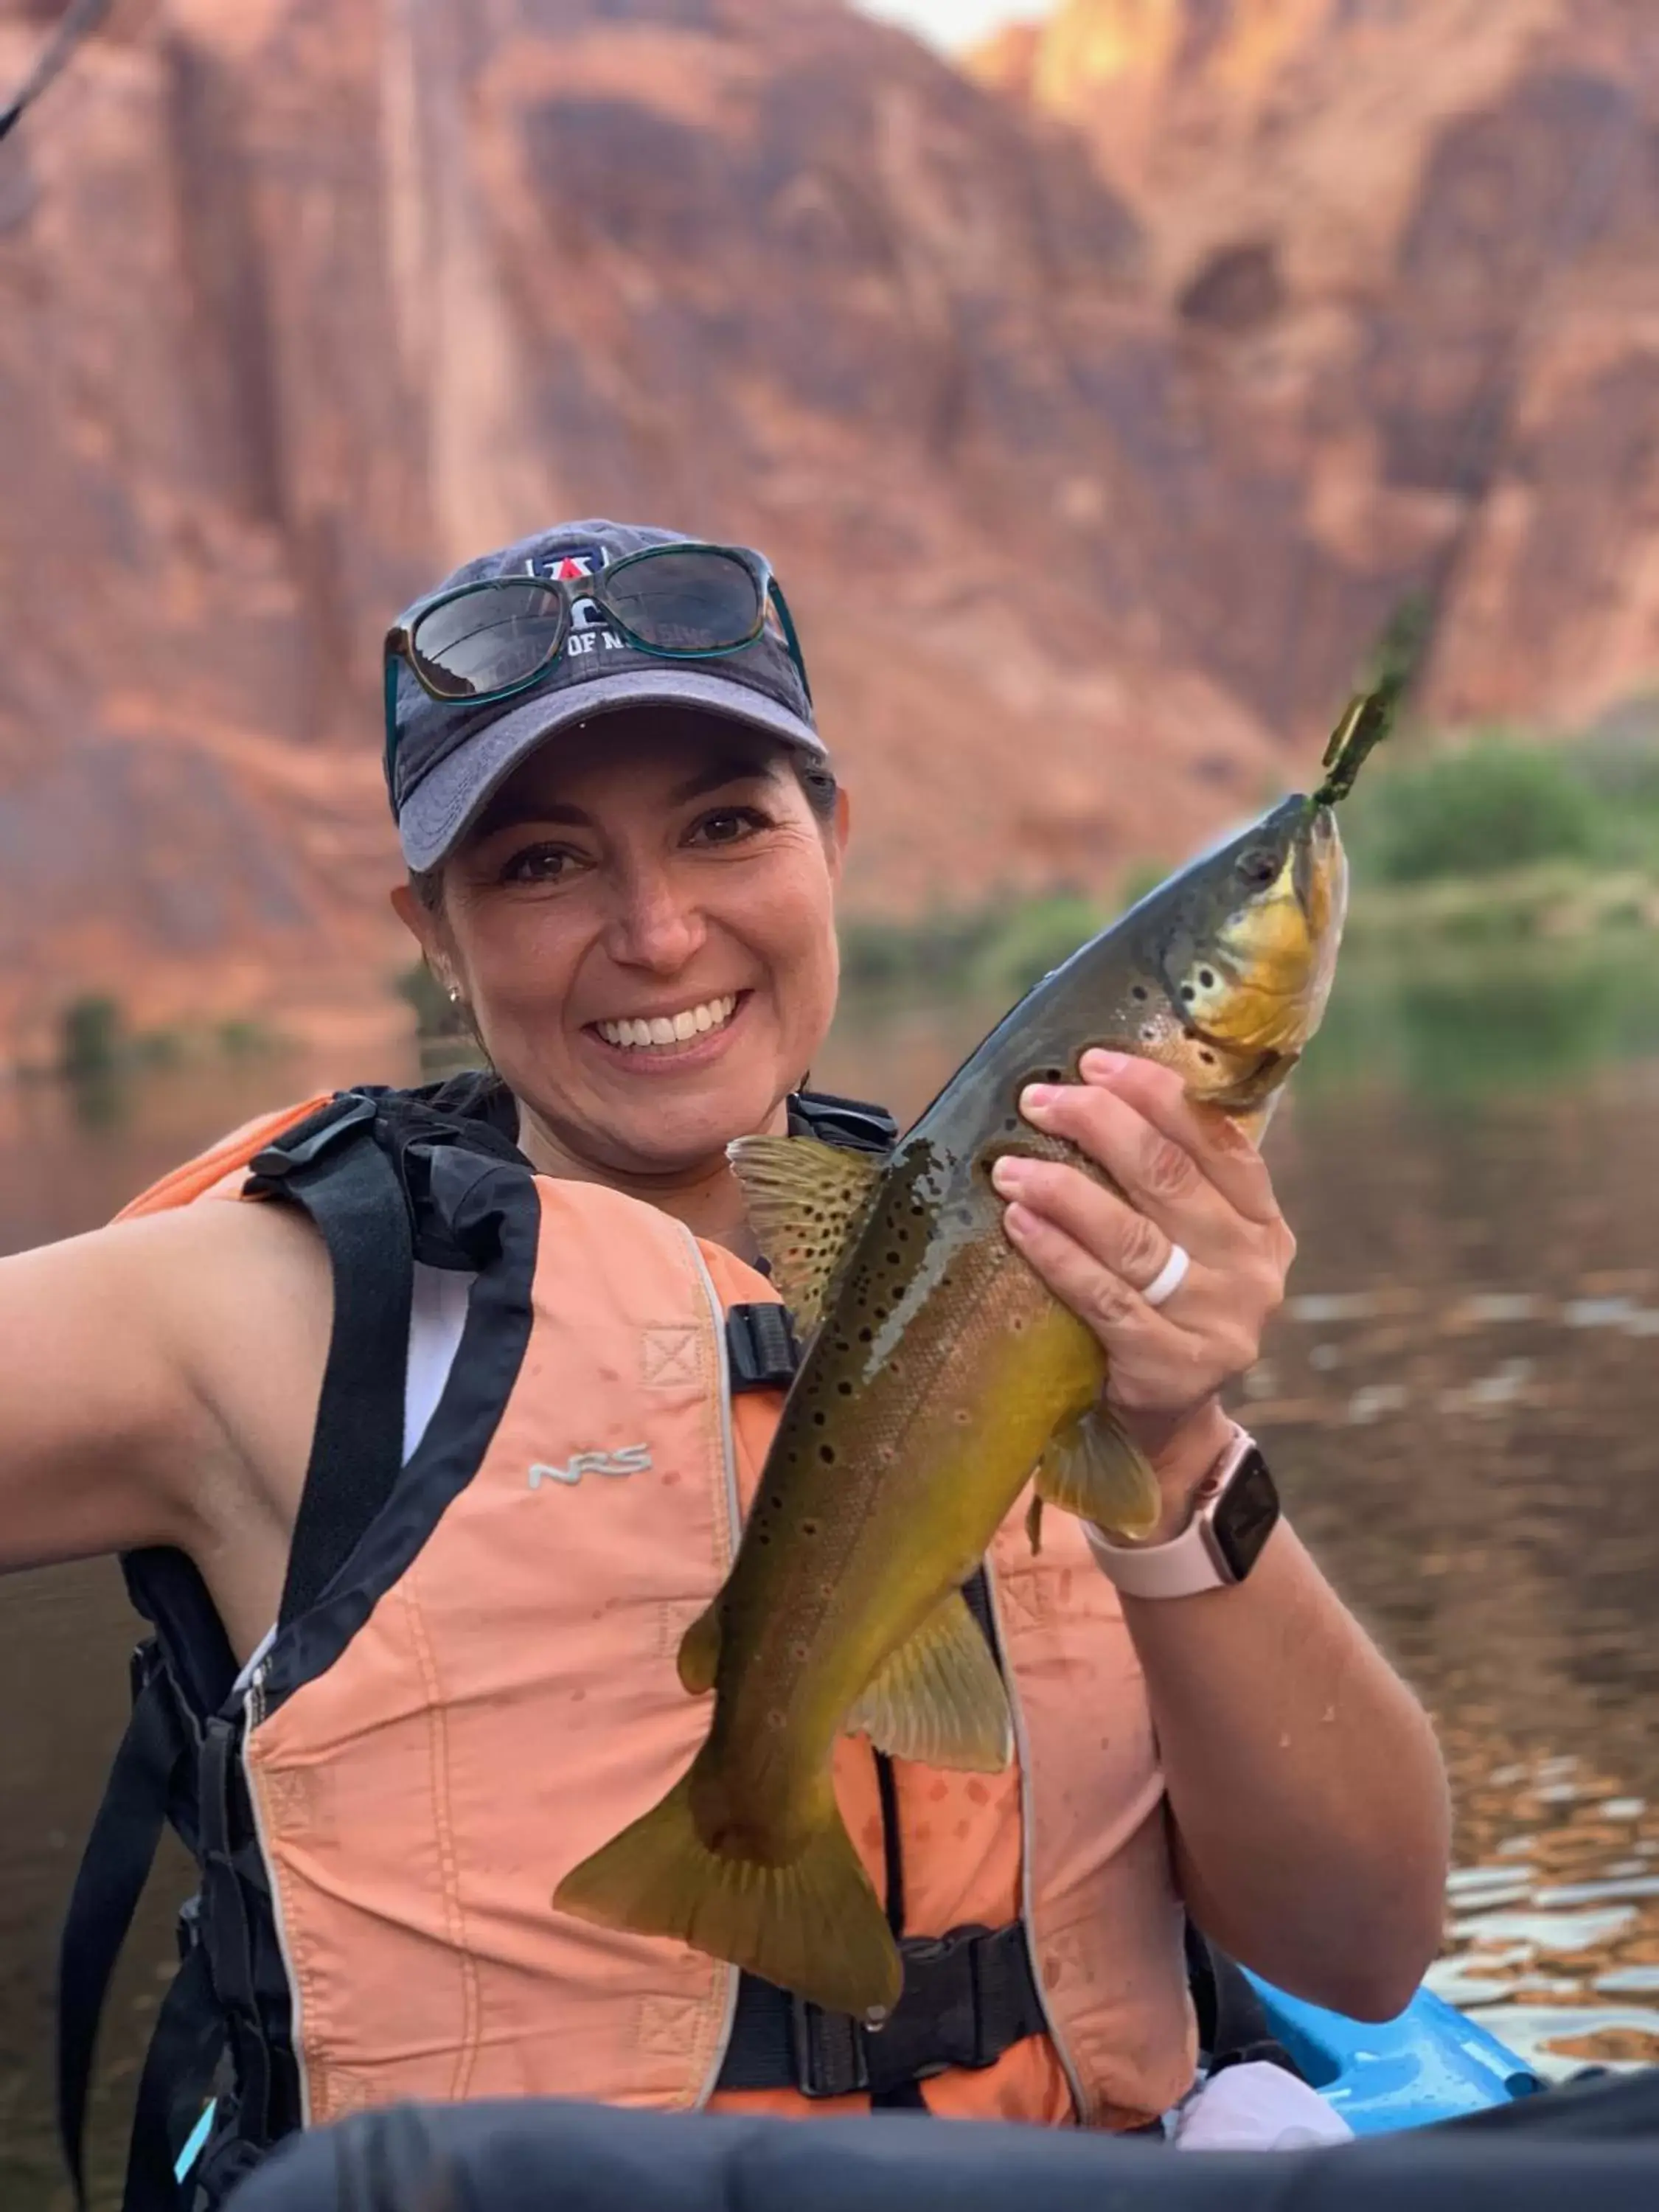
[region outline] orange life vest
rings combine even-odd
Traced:
[[[820,2112],[795,2089],[720,2087],[740,1978],[734,1970],[678,1942],[603,1929],[553,1911],[550,1895],[563,1873],[656,1802],[687,1767],[707,1730],[710,1704],[682,1690],[675,1664],[679,1638],[721,1586],[781,1410],[781,1390],[732,1391],[727,1314],[776,1304],[767,1279],[647,1204],[456,1150],[426,1161],[428,1200],[475,1273],[465,1334],[432,1424],[341,1571],[261,1657],[245,1701],[224,1711],[252,1821],[240,1878],[266,1886],[303,2124],[398,2100],[552,2094],[647,2106]],[[1195,2049],[1159,1771],[1144,1685],[1115,1593],[1093,1565],[1078,1523],[1050,1515],[1038,1558],[1024,1535],[1022,1499],[987,1559],[997,1647],[1016,1717],[1017,1761],[996,1778],[890,1762],[907,1937],[1022,1923],[1045,2021],[986,2067],[939,2071],[921,2089],[934,2112],[1125,2128],[1153,2120],[1188,2087]],[[864,1738],[843,1739],[836,1760],[840,1806],[879,1893],[892,1861],[876,1760]],[[161,1188],[161,1203],[240,1193],[250,1157],[284,1137],[265,1123]]]

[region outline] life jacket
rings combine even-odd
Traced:
[[[1116,1599],[1069,1518],[1052,1515],[1035,1558],[1015,1507],[966,1593],[1009,1685],[1018,1755],[1004,1776],[963,1775],[876,1755],[862,1737],[842,1740],[835,1771],[841,1810],[902,1943],[905,1996],[878,2036],[676,1942],[598,1929],[552,1910],[558,1879],[660,1796],[689,1765],[708,1723],[676,1673],[678,1638],[723,1583],[799,1352],[768,1279],[652,1207],[602,1188],[538,1176],[515,1147],[507,1094],[482,1078],[421,1092],[349,1091],[240,1132],[128,1210],[242,1196],[299,1204],[325,1237],[334,1268],[335,1322],[276,1631],[245,1688],[206,1587],[181,1553],[143,1552],[123,1561],[132,1600],[155,1632],[134,1658],[135,1710],[72,1896],[62,1960],[59,2115],[76,2188],[88,2075],[100,1999],[165,1821],[196,1858],[201,1887],[180,1915],[180,1959],[142,2076],[125,2212],[210,2212],[281,2136],[372,2106],[509,2094],[796,2112],[897,2104],[953,2114],[1130,2128],[1153,2123],[1191,2081],[1195,2040],[1147,1698]],[[403,1395],[415,1261],[471,1274],[466,1327],[442,1401],[404,1467]],[[793,1131],[874,1152],[892,1141],[891,1120],[860,1103],[805,1096],[790,1102]]]

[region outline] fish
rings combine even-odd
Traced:
[[[1035,1473],[1036,1498],[1130,1538],[1150,1531],[1161,1509],[1155,1475],[1106,1407],[1106,1359],[1094,1334],[1052,1295],[1006,1237],[990,1169],[1003,1152],[1066,1160],[1104,1182],[1111,1179],[1069,1144],[1045,1138],[1019,1115],[1024,1085],[1076,1079],[1083,1052],[1100,1045],[1178,1070],[1191,1099],[1257,1132],[1321,1018],[1332,986],[1346,899],[1346,863],[1329,803],[1292,796],[1165,882],[1039,983],[990,1033],[884,1161],[799,1137],[749,1137],[729,1148],[775,1284],[809,1340],[724,1589],[684,1637],[678,1670],[688,1693],[714,1695],[709,1733],[687,1772],[660,1802],[566,1875],[555,1908],[609,1926],[678,1939],[827,2008],[879,2024],[899,1999],[902,1970],[894,1936],[836,1804],[831,1759],[840,1733],[862,1731],[887,1754],[968,1771],[1000,1771],[1013,1753],[1011,1713],[997,1663],[961,1592]],[[1351,705],[1324,763],[1334,777],[1378,733]]]

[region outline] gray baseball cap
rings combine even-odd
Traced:
[[[750,647],[708,661],[671,660],[638,651],[614,628],[595,602],[577,602],[564,650],[555,668],[531,689],[501,702],[451,702],[431,698],[401,658],[397,660],[386,766],[389,793],[406,863],[416,872],[433,868],[452,849],[500,785],[540,743],[559,730],[620,710],[654,705],[700,708],[766,733],[817,761],[828,758],[805,684],[787,648],[770,624]],[[593,520],[562,524],[471,562],[455,571],[438,590],[499,577],[577,578],[648,547],[697,542],[668,531]]]

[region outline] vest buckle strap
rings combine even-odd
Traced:
[[[791,2034],[797,2087],[811,2100],[866,2092],[878,2097],[955,2068],[979,2071],[994,2063],[1013,2044],[1046,2030],[1046,2021],[1032,1973],[1024,1925],[1016,1921],[996,1929],[966,1924],[939,1938],[905,1938],[899,1946],[904,1964],[904,1988],[890,2019],[878,2032],[871,2032],[848,2015],[833,2013],[797,1998],[792,2001]]]
[[[734,1392],[788,1388],[800,1363],[800,1351],[787,1309],[772,1303],[734,1304],[727,1310],[726,1328],[731,1386]]]

